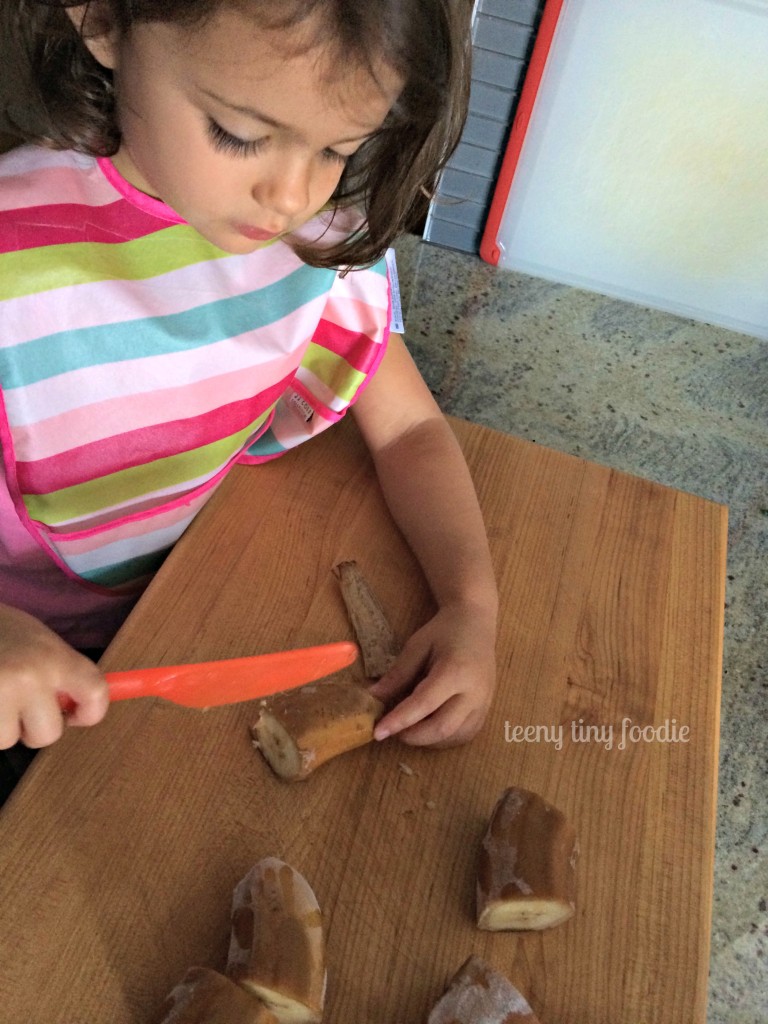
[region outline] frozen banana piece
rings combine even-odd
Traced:
[[[540,1024],[525,998],[507,978],[478,956],[471,956],[452,978],[446,991],[430,1013],[426,1024]]]
[[[356,638],[361,650],[365,675],[368,679],[376,680],[385,674],[399,655],[401,647],[379,601],[355,561],[347,560],[338,563],[332,570],[339,581],[342,595]]]
[[[384,713],[384,705],[368,691],[367,687],[347,673],[339,673],[324,680],[271,696],[263,701],[256,721],[251,730],[256,745],[276,774],[286,781],[303,780],[325,762],[347,751],[371,742],[375,725]]]
[[[279,1024],[278,1020],[261,1001],[218,972],[200,967],[192,967],[181,982],[172,990],[160,1011],[159,1024]]]
[[[477,925],[483,930],[541,930],[568,920],[575,913],[575,866],[578,853],[576,832],[561,812],[533,792],[512,786],[505,791],[496,804],[482,843],[477,878]]]
[[[292,867],[278,858],[270,857],[259,861],[234,890],[230,947],[226,973],[253,996],[264,1003],[280,1024],[317,1024],[322,1018],[326,985],[325,949],[320,909],[313,891],[302,875]]]

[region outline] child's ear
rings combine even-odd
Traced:
[[[108,0],[91,0],[91,2],[66,7],[66,11],[83,43],[97,62],[108,69],[115,70],[117,61],[117,53],[118,31],[112,19]]]

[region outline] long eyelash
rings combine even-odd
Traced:
[[[227,131],[209,116],[207,129],[209,136],[215,147],[221,151],[227,152],[239,156],[249,156],[259,152],[263,147],[266,141],[261,139],[253,140],[244,140],[237,137]],[[330,149],[322,150],[322,156],[324,160],[344,166],[349,162],[350,157]]]
[[[345,167],[351,158],[349,156],[339,153],[331,149],[326,149],[322,151],[322,158],[329,162],[338,163]]]
[[[248,156],[256,153],[264,146],[264,140],[259,139],[249,141],[240,139],[228,132],[212,119],[208,118],[207,132],[216,149],[239,156]]]

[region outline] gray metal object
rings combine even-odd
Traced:
[[[472,26],[473,68],[468,119],[460,143],[441,176],[436,195],[430,205],[423,234],[426,241],[467,252],[477,253],[496,179],[503,156],[523,79],[545,0],[476,0]]]

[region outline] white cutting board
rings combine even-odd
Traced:
[[[768,0],[565,0],[496,236],[500,266],[560,281],[768,338]]]

